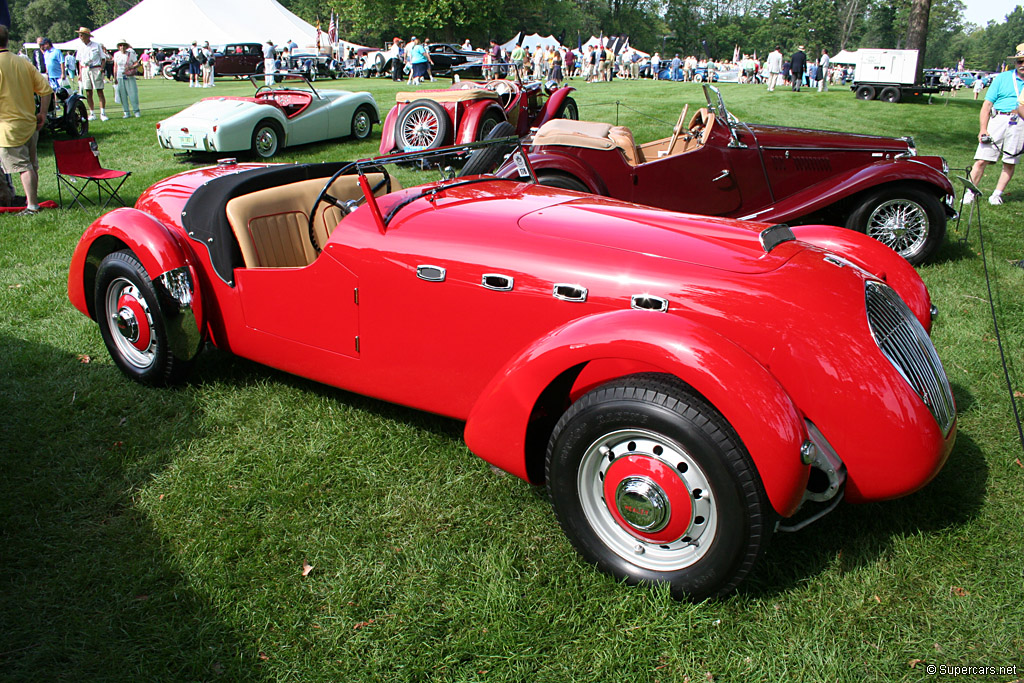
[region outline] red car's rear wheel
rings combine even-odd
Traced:
[[[771,511],[757,472],[735,433],[720,414],[676,379],[661,375],[635,375],[599,387],[578,400],[561,418],[552,435],[547,453],[547,480],[551,499],[561,526],[583,557],[604,571],[630,583],[668,583],[674,596],[700,599],[729,592],[743,579],[766,548]]]
[[[436,102],[424,99],[415,101],[408,105],[399,116],[395,129],[396,143],[400,151],[427,149],[432,149],[442,146],[449,137],[450,122],[448,115],[443,106]]]

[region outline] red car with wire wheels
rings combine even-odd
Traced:
[[[533,484],[546,485],[560,525],[584,558],[620,580],[667,583],[674,594],[698,599],[730,592],[755,567],[775,530],[794,531],[845,501],[859,503],[901,497],[926,485],[942,468],[955,442],[956,412],[950,387],[929,335],[933,312],[927,289],[913,268],[886,246],[852,231],[826,226],[783,226],[680,214],[532,183],[474,174],[403,188],[379,160],[344,164],[222,166],[184,172],[155,184],[135,204],[103,215],[86,230],[71,259],[68,290],[72,305],[94,320],[115,363],[129,378],[155,386],[182,380],[205,342],[236,355],[333,386],[465,421],[465,442],[479,457]],[[423,161],[423,152],[396,156],[388,161]]]
[[[743,123],[730,114],[718,89],[704,85],[707,104],[688,117],[688,105],[683,111],[670,137],[638,145],[627,127],[588,122],[550,122],[533,136],[530,157],[542,184],[588,192],[683,212],[789,224],[824,223],[844,226],[880,240],[916,266],[929,258],[942,245],[948,218],[957,216],[953,208],[954,194],[945,160],[937,156],[919,156],[911,139],[842,133]],[[513,178],[518,172],[510,163],[497,174]]]
[[[492,80],[485,82],[462,81],[445,90],[426,90],[396,93],[396,104],[388,113],[383,125],[380,154],[437,148],[445,145],[466,143],[481,140],[499,123],[508,120],[520,137],[527,135],[531,129],[539,126],[554,118],[579,119],[577,103],[569,96],[574,87],[507,80]]]

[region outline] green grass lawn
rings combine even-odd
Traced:
[[[494,470],[466,450],[459,423],[367,399],[280,373],[212,349],[204,353],[185,387],[151,390],[128,381],[111,362],[96,326],[67,303],[66,282],[69,259],[79,236],[101,211],[50,210],[31,218],[0,217],[0,681],[672,681],[953,681],[927,672],[928,665],[1017,665],[1016,673],[973,678],[1006,682],[1024,677],[1024,469],[989,311],[977,228],[963,245],[953,223],[938,258],[920,269],[941,312],[932,334],[956,393],[960,414],[958,443],[945,469],[923,491],[895,502],[841,508],[797,534],[779,534],[754,574],[728,599],[696,605],[672,601],[665,591],[622,586],[580,561],[557,526],[543,491]],[[749,121],[914,137],[922,154],[943,154],[954,169],[964,169],[973,157],[980,105],[965,94],[930,104],[862,102],[842,88],[823,94],[724,84],[725,101],[739,118]],[[132,201],[152,182],[193,165],[156,145],[154,124],[202,96],[251,92],[249,84],[221,80],[211,92],[161,80],[140,82],[143,118],[122,120],[109,88],[111,121],[92,123],[104,165],[133,171],[125,192]],[[1024,270],[1010,264],[1024,256],[1024,177],[1013,180],[1002,207],[982,206],[985,247],[999,322],[1015,388],[1024,393]],[[686,83],[577,84],[581,118],[630,124],[639,143],[667,135],[684,103],[702,103],[701,88]],[[376,154],[380,133],[364,143],[330,142],[282,152],[282,162],[353,159]],[[317,86],[371,90],[385,113],[404,84],[358,79]],[[40,143],[42,199],[57,198],[49,138]],[[981,186],[990,191],[997,175],[991,169]]]

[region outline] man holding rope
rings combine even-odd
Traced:
[[[978,185],[987,167],[995,162],[1002,154],[1002,169],[995,189],[988,202],[993,205],[1003,204],[1002,193],[1013,175],[1017,159],[1024,145],[1024,123],[1018,111],[1019,101],[1024,93],[1024,42],[1016,46],[1016,54],[1007,58],[1014,62],[1015,68],[1001,73],[993,79],[980,112],[979,123],[978,145],[975,155],[975,162],[970,175],[971,182]],[[974,193],[967,189],[963,202],[969,205],[974,199]]]

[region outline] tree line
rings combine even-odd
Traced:
[[[912,0],[486,0],[282,0],[281,4],[314,25],[319,20],[325,33],[331,12],[337,17],[339,36],[355,42],[378,47],[396,35],[407,40],[412,34],[439,42],[462,42],[468,38],[475,46],[483,46],[492,37],[503,43],[520,31],[554,35],[569,46],[595,35],[628,35],[632,46],[647,51],[729,60],[738,45],[740,52],[764,56],[778,44],[786,53],[803,44],[811,56],[826,48],[833,54],[841,49],[905,47]],[[931,0],[924,68],[955,66],[962,57],[968,69],[998,70],[1018,42],[1024,41],[1024,10],[1019,5],[1005,19],[978,26],[964,21],[964,0]],[[95,28],[122,14],[139,0],[10,0],[13,41],[30,41],[43,34],[56,41],[72,39],[79,25]]]

